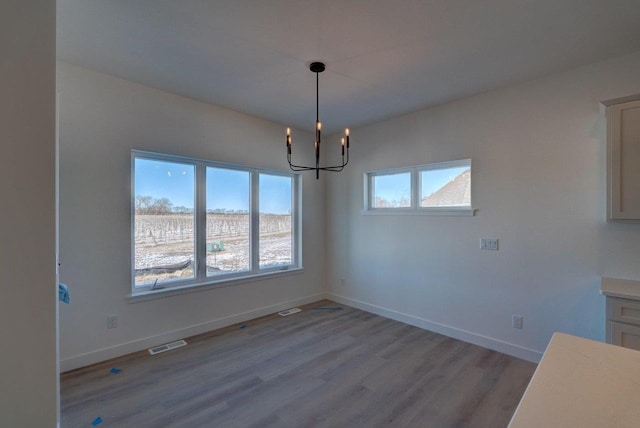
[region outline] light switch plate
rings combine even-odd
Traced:
[[[480,243],[480,248],[483,250],[488,250],[497,251],[498,249],[498,239],[496,238],[481,238]]]

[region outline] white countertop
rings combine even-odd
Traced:
[[[640,281],[627,280],[603,277],[601,279],[601,294],[608,296],[615,297],[637,300],[640,300]]]
[[[509,426],[510,428],[569,427],[592,428],[615,427],[640,427],[640,352],[620,347],[560,333],[555,333],[518,406]]]

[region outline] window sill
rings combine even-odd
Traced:
[[[369,216],[375,216],[379,215],[386,216],[464,216],[474,216],[476,211],[475,209],[470,209],[466,208],[462,209],[457,209],[447,208],[445,209],[422,209],[418,210],[412,209],[384,209],[362,210],[362,215]]]
[[[261,273],[248,276],[231,278],[222,280],[210,280],[203,283],[174,286],[156,290],[151,290],[147,289],[131,293],[127,297],[128,303],[137,303],[145,301],[158,299],[210,290],[218,288],[255,282],[262,281],[279,277],[302,274],[305,271],[301,268],[290,268],[286,270]]]

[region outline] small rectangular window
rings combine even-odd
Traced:
[[[365,172],[365,195],[364,214],[424,214],[457,215],[474,215],[471,203],[471,159],[460,160],[384,170]]]

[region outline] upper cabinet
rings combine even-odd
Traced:
[[[607,118],[607,221],[640,221],[640,99],[634,96],[635,100],[605,102]]]

